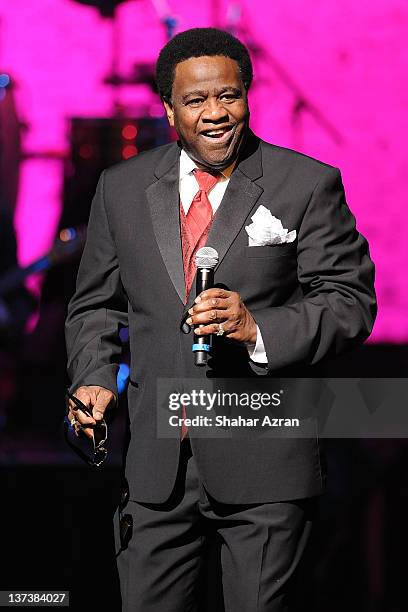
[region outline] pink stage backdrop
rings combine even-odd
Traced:
[[[323,0],[228,1],[206,0],[194,3],[184,0],[132,0],[121,5],[117,11],[121,42],[120,71],[129,73],[134,63],[154,61],[167,36],[161,18],[172,14],[177,20],[177,31],[197,26],[217,26],[231,29],[252,49],[256,77],[251,95],[252,126],[258,135],[271,142],[293,148],[337,166],[341,169],[349,203],[358,220],[358,228],[368,237],[377,269],[377,287],[380,312],[372,339],[376,341],[408,342],[408,284],[406,278],[406,263],[408,258],[406,177],[408,172],[406,151],[408,94],[408,5],[405,0],[345,0],[338,2]],[[23,139],[24,151],[39,153],[66,153],[68,120],[74,116],[109,116],[112,108],[112,93],[102,82],[110,67],[111,24],[93,8],[68,0],[0,0],[0,72],[8,71],[16,84],[15,93],[20,116],[28,125]],[[60,211],[63,164],[57,159],[29,158],[22,163],[20,192],[16,214],[20,260],[23,265],[44,253],[52,242]],[[121,102],[130,111],[157,112],[157,101],[145,87],[123,89]]]

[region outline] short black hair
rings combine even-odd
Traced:
[[[237,62],[241,73],[242,80],[247,91],[251,84],[253,77],[252,65],[248,50],[238,39],[227,32],[216,28],[193,28],[180,33],[173,37],[161,50],[156,65],[156,80],[159,96],[165,101],[170,103],[175,70],[177,64],[193,57],[212,56],[223,56],[231,58]]]

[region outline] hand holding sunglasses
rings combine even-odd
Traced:
[[[99,467],[105,461],[107,454],[106,444],[107,438],[107,425],[104,418],[96,420],[92,412],[92,408],[88,406],[77,397],[67,390],[67,412],[64,421],[64,435],[67,442],[72,449],[85,461],[90,465],[94,467]],[[101,387],[91,386],[80,391],[82,396],[86,390],[85,398],[88,402],[93,400],[93,408],[98,410],[100,415],[104,415],[106,409],[112,402],[115,398],[114,394],[110,391]]]

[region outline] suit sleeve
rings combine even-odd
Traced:
[[[75,292],[69,303],[65,329],[68,363],[67,368],[69,377],[72,381],[71,392],[82,385],[100,385],[118,394],[116,380],[121,352],[120,329],[128,324],[127,307],[127,298],[122,285],[115,246],[110,231],[104,199],[104,189],[105,173],[102,174],[92,203],[86,242],[78,272]]]
[[[356,229],[355,220],[346,202],[340,172],[335,168],[330,168],[316,185],[301,223],[298,234],[298,264],[297,273],[303,297],[293,303],[278,307],[271,307],[252,312],[262,336],[268,360],[268,373],[283,367],[299,364],[315,364],[326,356],[338,354],[364,341],[370,333],[376,316],[376,303],[374,287],[374,266],[370,258],[367,241]]]

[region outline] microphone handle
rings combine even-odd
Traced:
[[[202,336],[198,336],[194,333],[193,349],[196,366],[206,366],[212,343],[212,335]],[[197,268],[196,285],[196,296],[205,290],[213,287],[214,283],[214,270],[207,268]],[[194,327],[200,327],[199,325]]]

